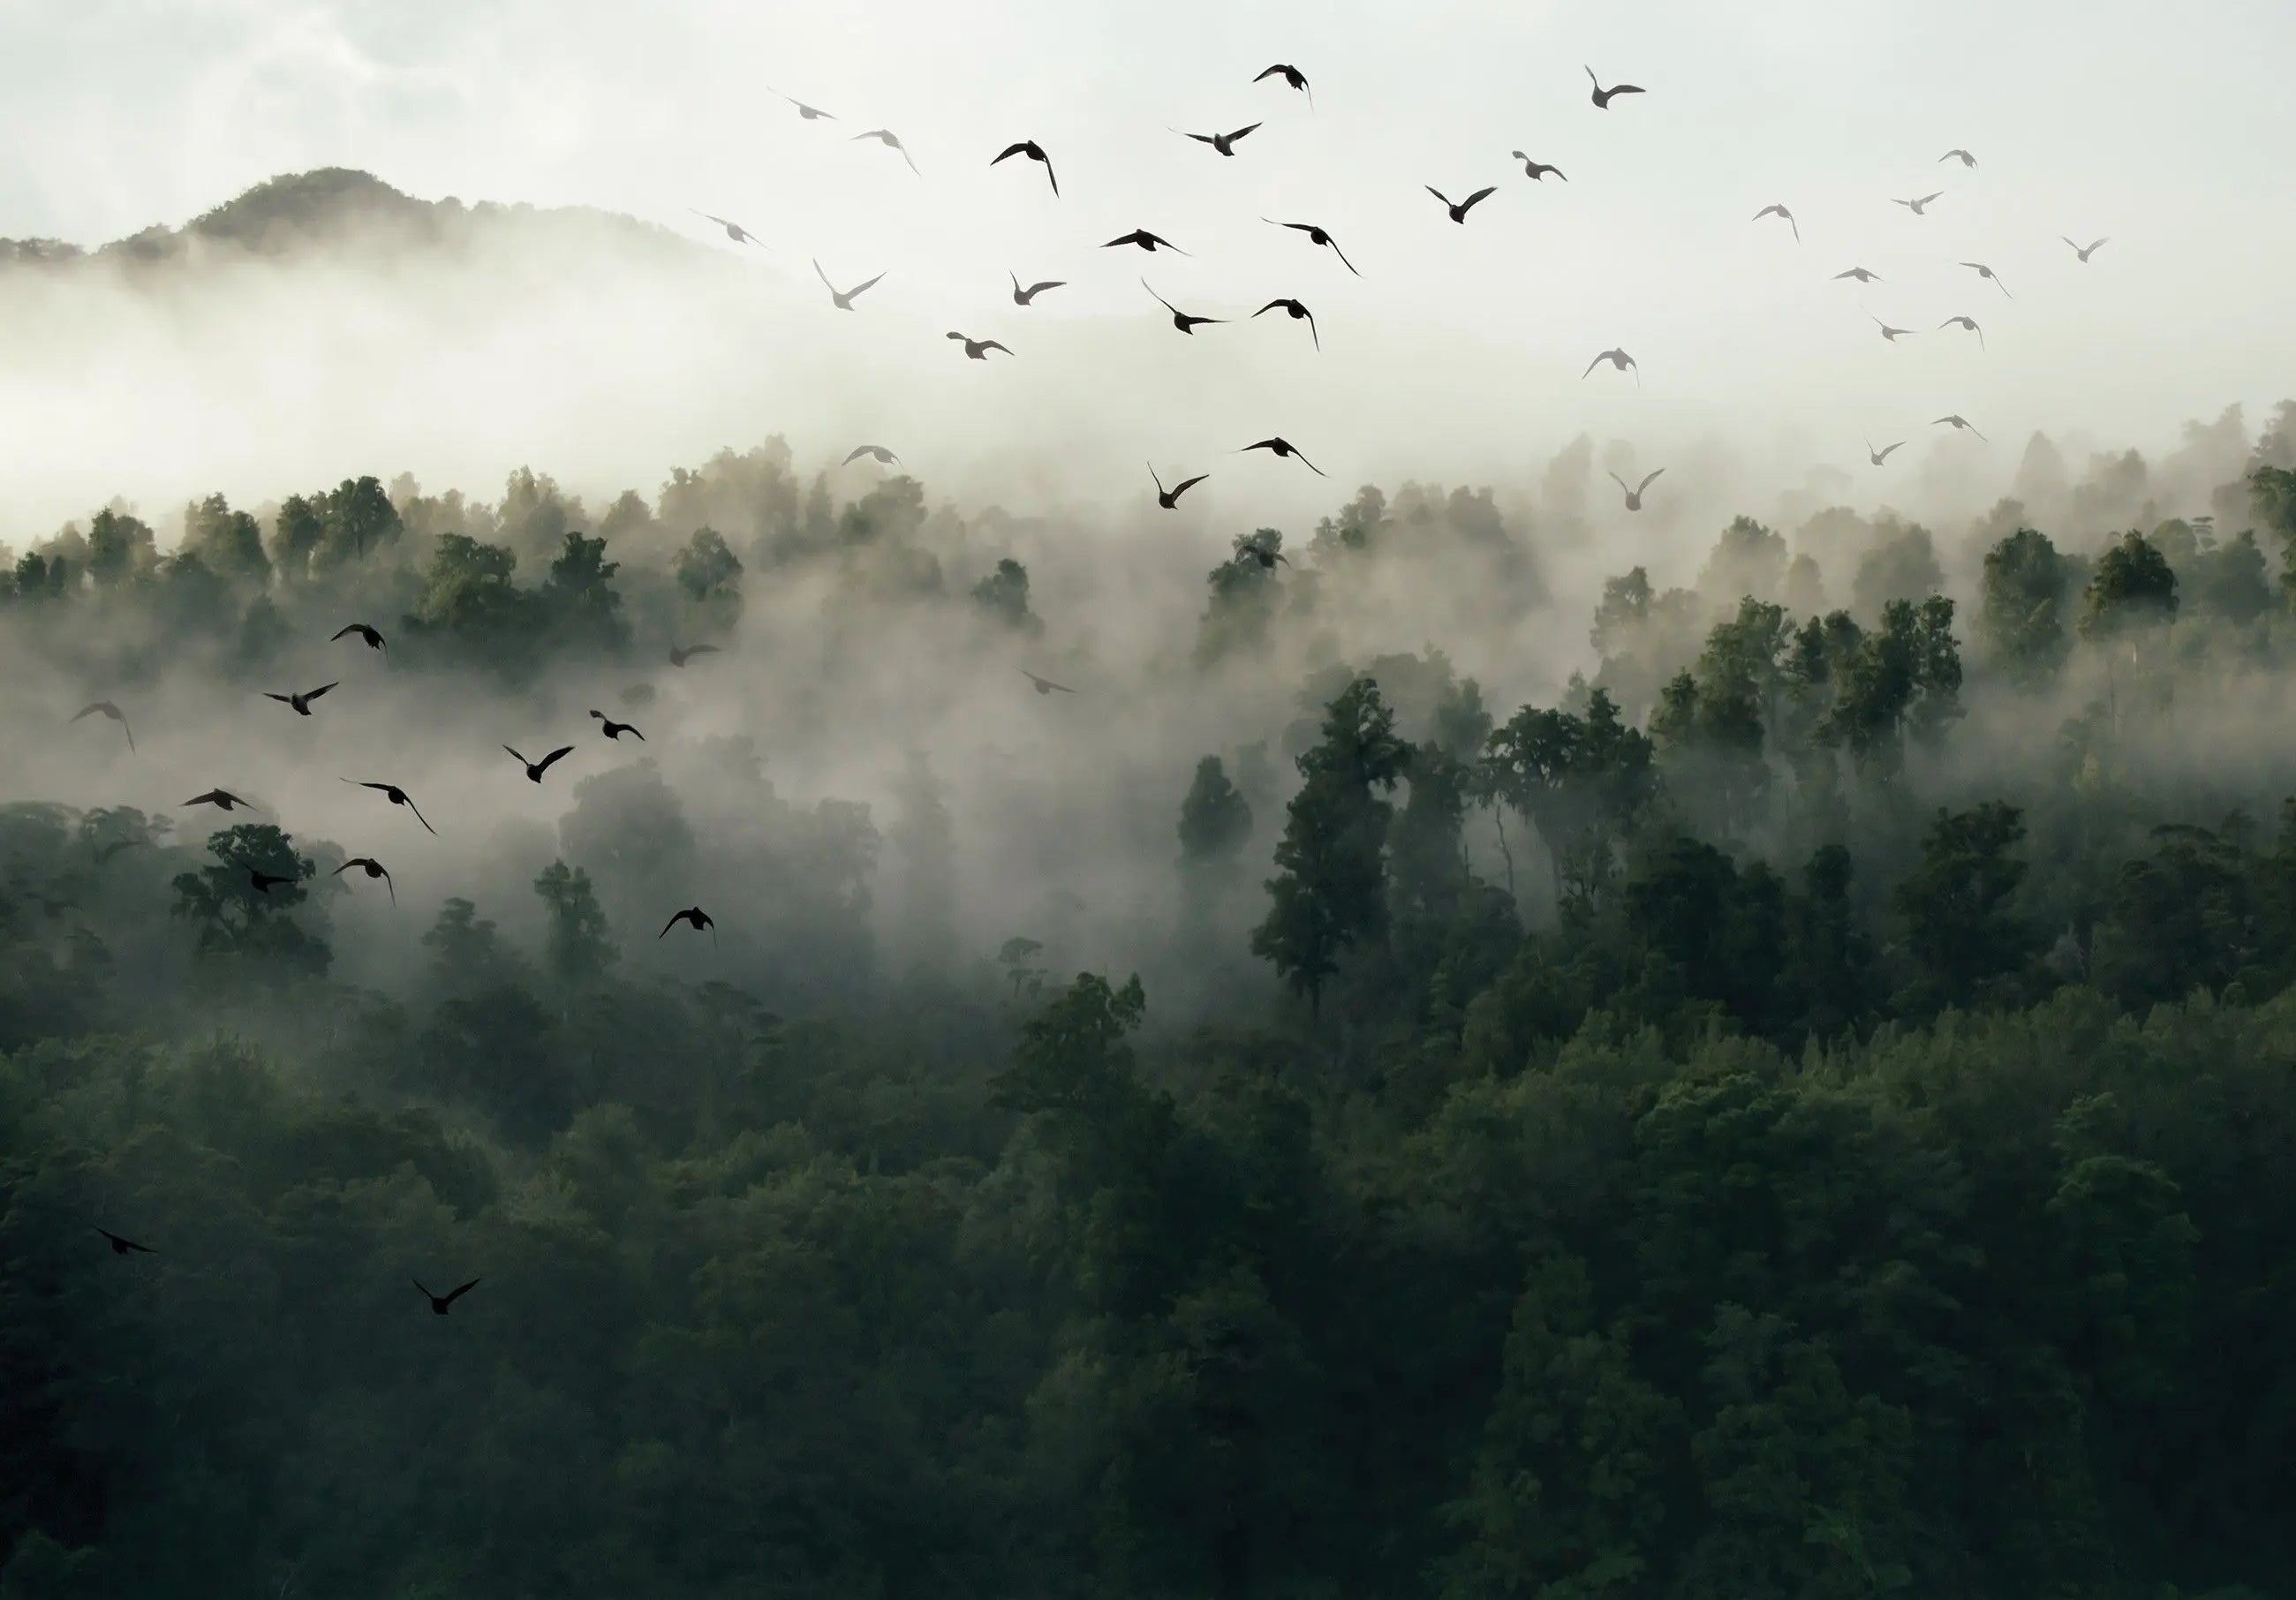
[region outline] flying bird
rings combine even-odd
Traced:
[[[623,732],[630,733],[641,742],[644,742],[644,735],[631,723],[615,721],[598,710],[592,709],[589,714],[602,724],[602,731],[605,736],[617,742]]]
[[[1885,340],[1892,343],[1899,337],[1908,333],[1909,330],[1894,328],[1879,318],[1875,317],[1876,322]]]
[[[1029,679],[1038,695],[1047,695],[1055,692],[1075,693],[1073,689],[1040,677],[1024,669],[1016,669]]]
[[[332,638],[331,642],[339,641],[347,636],[355,635],[364,641],[371,649],[382,650],[386,648],[385,637],[371,625],[362,622],[354,622],[339,630]]]
[[[2108,238],[2101,237],[2085,248],[2064,235],[2060,236],[2073,250],[2081,262],[2086,263],[2095,250],[2108,242]]]
[[[299,716],[308,717],[312,714],[309,708],[310,702],[322,696],[338,684],[332,682],[308,692],[283,693],[266,692],[266,696],[291,707]]]
[[[853,308],[852,301],[860,294],[875,285],[886,274],[882,273],[848,291],[840,291],[827,278],[818,261],[816,258],[812,261],[817,275],[831,292],[833,302],[839,309],[849,311]]]
[[[1764,208],[1754,215],[1752,220],[1759,220],[1767,216],[1775,215],[1789,221],[1794,236],[1799,243],[1798,223],[1788,208],[1782,203],[1774,203]]]
[[[524,766],[527,778],[531,782],[539,784],[549,767],[554,763],[570,752],[573,747],[561,747],[545,755],[539,762],[532,761],[506,744],[502,747]]]
[[[1259,121],[1229,133],[1207,135],[1189,133],[1177,128],[1168,129],[1191,139],[1210,145],[1224,157],[1234,157],[1234,144],[1261,126]]]
[[[1256,561],[1260,568],[1270,571],[1276,563],[1290,564],[1288,558],[1280,553],[1256,543],[1249,543],[1237,554],[1236,560],[1250,559]]]
[[[1032,284],[1024,289],[1019,283],[1016,275],[1008,272],[1008,275],[1012,277],[1013,285],[1013,298],[1015,304],[1024,307],[1029,306],[1034,298],[1039,293],[1065,285],[1065,281],[1042,281]]]
[[[1833,275],[1834,280],[1853,279],[1864,283],[1880,281],[1879,275],[1861,267],[1855,267],[1843,272]]]
[[[292,885],[298,881],[295,875],[281,875],[267,874],[257,868],[250,867],[249,872],[250,882],[256,891],[267,896],[271,888],[275,885]]]
[[[342,779],[346,784],[351,784],[381,792],[393,806],[404,806],[414,814],[428,832],[436,834],[436,830],[430,825],[405,791],[391,784]]]
[[[1144,229],[1137,229],[1106,242],[1102,248],[1112,248],[1134,243],[1144,250],[1152,253],[1160,248],[1168,249],[1184,255],[1190,254],[1151,232]]]
[[[948,340],[963,341],[966,357],[977,360],[984,360],[987,352],[992,349],[1012,354],[1009,349],[995,340],[977,341],[963,333],[952,331],[946,335]]]
[[[1950,424],[1957,430],[1964,430],[1972,432],[1983,441],[1986,437],[1964,419],[1956,414],[1934,419],[1932,425],[1942,424]]]
[[[1956,148],[1948,152],[1939,159],[1939,162],[1957,158],[1965,168],[1973,168],[1978,164],[1972,154],[1965,149]]]
[[[1591,99],[1597,109],[1606,110],[1610,101],[1614,95],[1645,92],[1639,86],[1629,84],[1619,84],[1608,89],[1603,88],[1589,65],[1584,69],[1594,86]]]
[[[229,812],[237,807],[245,806],[254,808],[250,802],[218,788],[209,791],[183,802],[184,806],[204,804],[213,804],[225,812]]]
[[[1523,161],[1525,175],[1534,181],[1542,181],[1544,174],[1552,173],[1568,182],[1567,175],[1563,174],[1558,167],[1539,162],[1519,149],[1510,152],[1514,159]]]
[[[1456,224],[1464,225],[1468,212],[1478,203],[1496,192],[1495,186],[1487,186],[1471,194],[1464,201],[1456,202],[1431,185],[1425,185],[1428,192],[1445,206],[1451,220]]]
[[[898,455],[879,445],[865,444],[857,447],[840,464],[848,464],[865,455],[885,464],[899,464]]]
[[[1938,198],[1941,197],[1942,192],[1936,192],[1928,195],[1914,199],[1894,200],[1893,202],[1907,208],[1916,216],[1925,215],[1925,207]]]
[[[711,931],[714,944],[717,939],[713,919],[700,907],[693,906],[676,912],[665,925],[658,938],[665,938],[669,931],[682,922],[688,923],[698,931],[706,929]]]
[[[1292,320],[1305,319],[1308,322],[1316,349],[1320,351],[1320,339],[1313,316],[1303,303],[1295,299],[1278,299],[1270,301],[1253,314],[1254,317],[1274,309],[1283,308]]]
[[[389,872],[375,858],[364,857],[348,859],[330,875],[338,875],[353,867],[360,868],[370,880],[379,877],[384,881],[390,892],[391,902],[395,908],[395,884]]]
[[[692,657],[701,654],[719,652],[720,647],[706,643],[682,648],[673,645],[669,652],[669,662],[675,668],[682,669]]]
[[[1284,439],[1278,436],[1258,441],[1244,447],[1236,453],[1266,448],[1280,458],[1295,457],[1321,477],[1326,475]]]
[[[1032,140],[1025,140],[1010,144],[988,163],[993,166],[1016,154],[1023,156],[1044,166],[1054,193],[1057,198],[1059,193],[1056,176],[1048,157],[1041,146]]]
[[[108,1241],[112,1252],[117,1255],[126,1255],[131,1252],[159,1253],[152,1248],[121,1236],[98,1226],[94,1229]]]
[[[731,241],[737,243],[746,242],[758,244],[762,249],[763,242],[738,223],[711,214],[701,212],[696,209],[693,214],[701,216],[722,227]]]
[[[1279,63],[1268,67],[1255,76],[1252,81],[1256,83],[1279,74],[1291,88],[1306,94],[1312,111],[1313,107],[1312,90],[1305,75],[1295,66]]]
[[[121,726],[132,754],[135,750],[132,730],[124,714],[115,703],[106,700],[89,704],[75,714],[70,721],[75,723],[91,715],[100,714],[108,719],[117,722]]]
[[[1870,464],[1877,467],[1883,464],[1890,453],[1902,447],[1904,441],[1898,441],[1877,451],[1872,445],[1869,438],[1865,442],[1868,452]]]
[[[1329,234],[1320,226],[1313,224],[1294,222],[1279,222],[1263,216],[1262,220],[1285,228],[1302,232],[1307,234],[1311,243],[1331,249],[1353,275],[1360,276],[1359,271],[1354,267]]]
[[[1981,350],[1985,346],[1984,336],[1981,328],[1973,319],[1966,316],[1950,316],[1938,325],[1941,329],[1956,324],[1977,334],[1980,340]]]
[[[921,174],[913,159],[898,137],[890,130],[881,128],[853,136],[855,140],[874,140],[901,153],[914,173]]]
[[[833,114],[806,103],[783,92],[768,88],[768,92],[790,102],[797,110],[802,120],[826,119],[837,119]]]
[[[2013,298],[1994,271],[1988,267],[1983,264],[1969,261],[1958,263],[1975,271],[1982,278],[1994,282],[2006,298]]]
[[[1141,280],[1144,288],[1172,314],[1174,324],[1180,332],[1192,335],[1194,325],[1222,323],[1226,320],[1183,313],[1147,285],[1144,276]]]
[[[1607,359],[1616,370],[1624,371],[1633,368],[1639,387],[1639,366],[1634,358],[1620,347],[1600,352],[1582,373],[1582,381]]]
[[[1176,509],[1178,499],[1191,487],[1204,480],[1210,474],[1201,474],[1185,479],[1168,489],[1161,483],[1160,478],[1150,462],[1151,477],[1156,481],[1158,492],[1157,497],[1160,507],[1167,510]]]
[[[1642,507],[1642,494],[1665,469],[1661,468],[1654,470],[1644,477],[1640,483],[1631,488],[1614,472],[1609,473],[1625,493],[1625,508],[1629,512],[1638,512]]]
[[[480,1279],[473,1278],[442,1296],[433,1294],[416,1280],[412,1280],[418,1290],[430,1301],[430,1308],[434,1314],[442,1317],[448,1315],[449,1309],[455,1301],[477,1285]]]

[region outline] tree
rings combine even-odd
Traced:
[[[975,583],[971,597],[1001,624],[1028,636],[1041,632],[1042,622],[1030,612],[1029,600],[1029,576],[1023,564],[1009,557],[1000,559],[994,571]]]
[[[2062,615],[2070,578],[2068,565],[2045,534],[2021,527],[1996,544],[1985,555],[1978,630],[1993,659],[2001,663],[2017,683],[2032,687],[2052,679],[2070,646]]]
[[[629,629],[620,614],[621,597],[611,584],[619,563],[604,560],[605,539],[570,530],[564,535],[562,550],[552,563],[538,597],[554,637],[564,645],[604,653],[619,653],[628,644]]]
[[[1697,592],[1714,606],[1729,606],[1745,599],[1767,603],[1779,598],[1788,564],[1786,544],[1781,537],[1752,518],[1742,516],[1735,517],[1719,537],[1696,583]]]
[[[217,863],[196,872],[179,873],[172,881],[175,915],[192,923],[197,930],[197,948],[203,956],[226,958],[245,974],[270,982],[324,975],[332,956],[324,939],[303,928],[291,914],[310,897],[304,883],[316,875],[316,863],[295,851],[291,838],[272,825],[242,825],[210,835],[207,844]],[[275,882],[258,890],[252,874],[258,872]]]
[[[1930,531],[1918,523],[1890,528],[1882,540],[1860,560],[1852,581],[1852,611],[1862,618],[1878,618],[1888,601],[1901,600],[1916,603],[1944,588],[1944,577]]]
[[[248,513],[232,510],[224,496],[217,493],[187,509],[182,553],[196,558],[202,566],[229,585],[260,589],[268,586],[273,565],[263,546],[259,524]]]
[[[1177,828],[1184,864],[1192,866],[1218,866],[1233,860],[1249,837],[1253,822],[1250,804],[1228,778],[1221,757],[1207,756],[1200,759],[1189,790],[1182,803]]]
[[[548,921],[545,949],[547,970],[562,989],[570,993],[584,991],[603,980],[619,956],[605,915],[599,906],[589,875],[583,868],[569,868],[564,860],[554,860],[534,882],[535,893],[545,902]]]
[[[298,583],[308,577],[312,557],[325,536],[326,527],[323,506],[299,494],[283,501],[275,518],[271,558],[283,580]]]
[[[108,508],[95,514],[90,524],[86,540],[86,569],[92,581],[100,588],[118,588],[147,572],[157,564],[156,546],[152,529],[135,517]]]
[[[1965,812],[1940,810],[1924,838],[1921,865],[1895,889],[1894,900],[1907,929],[1908,947],[1920,970],[1928,999],[1938,1005],[1967,1005],[1981,997],[1989,987],[2021,970],[2035,951],[2036,938],[2010,902],[2029,869],[2013,852],[2026,834],[2019,808],[1991,800]]]
[[[2127,638],[2134,650],[2137,636],[2174,621],[2178,607],[2178,579],[2158,548],[2133,529],[2103,554],[2084,594],[2084,603],[2079,626],[2082,636],[2099,642]]]
[[[696,529],[673,559],[672,566],[678,586],[708,630],[729,630],[742,613],[741,579],[743,569],[741,562],[717,530],[705,525]],[[613,531],[606,523],[601,523],[602,534]]]
[[[398,513],[379,480],[370,474],[355,480],[345,480],[324,496],[322,506],[323,531],[309,557],[312,570],[322,573],[364,561],[369,554],[397,539],[402,530]]]

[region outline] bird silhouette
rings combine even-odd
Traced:
[[[1613,96],[1623,94],[1634,94],[1645,92],[1639,86],[1629,84],[1619,84],[1608,89],[1603,88],[1589,65],[1585,70],[1594,87],[1591,96],[1592,102],[1597,109],[1607,110],[1609,102]]]
[[[1192,335],[1194,325],[1222,323],[1226,320],[1183,313],[1147,285],[1144,277],[1140,280],[1144,289],[1171,313],[1175,327],[1183,333]]]
[[[1868,452],[1870,464],[1877,467],[1883,464],[1890,454],[1901,447],[1905,441],[1898,441],[1876,451],[1868,438],[1865,441]]]
[[[801,119],[806,120],[823,119],[837,119],[833,114],[812,106],[782,92],[769,87],[767,91],[789,102],[796,108]]]
[[[1160,248],[1171,250],[1185,256],[1190,253],[1144,228],[1136,230],[1107,242],[1102,248],[1111,248],[1131,244],[1135,244],[1152,253]]]
[[[1764,217],[1775,215],[1789,221],[1794,236],[1799,243],[1798,223],[1787,207],[1781,203],[1774,203],[1764,208],[1754,215],[1753,220],[1759,220]]]
[[[1279,552],[1254,540],[1248,540],[1242,544],[1234,559],[1238,562],[1252,560],[1264,570],[1271,570],[1278,563],[1290,565],[1288,558]]]
[[[683,669],[691,658],[701,654],[720,652],[720,647],[707,644],[701,644],[683,648],[672,645],[668,658],[674,668]]]
[[[425,829],[435,836],[436,831],[427,821],[406,792],[394,784],[385,783],[341,779],[345,782],[381,792],[393,806],[404,806],[415,815]]]
[[[888,129],[881,128],[853,136],[856,141],[874,140],[901,153],[914,173],[922,174],[913,158],[898,137]]]
[[[848,291],[840,291],[827,278],[818,261],[816,258],[813,264],[821,280],[830,291],[834,304],[839,309],[849,311],[854,308],[852,302],[857,297],[876,284],[886,275],[882,273]]]
[[[1073,689],[1040,677],[1024,669],[1016,669],[1028,677],[1039,695],[1047,695],[1055,692],[1075,693]]]
[[[573,747],[561,747],[545,755],[539,762],[532,761],[505,744],[502,747],[523,765],[529,780],[537,784],[541,783],[544,775],[552,765],[570,752]]]
[[[1320,476],[1327,476],[1285,439],[1278,436],[1260,440],[1243,447],[1236,453],[1245,453],[1251,450],[1267,449],[1280,458],[1295,458]]]
[[[1654,470],[1644,476],[1638,485],[1630,487],[1614,472],[1609,473],[1625,493],[1625,508],[1629,512],[1638,512],[1642,507],[1642,496],[1647,486],[1666,470],[1662,468]]]
[[[1316,349],[1320,351],[1320,339],[1313,316],[1303,303],[1295,299],[1277,299],[1269,302],[1252,314],[1254,317],[1274,309],[1283,308],[1293,321],[1303,319],[1308,322]]]
[[[1943,192],[1937,192],[1915,199],[1894,200],[1893,202],[1907,208],[1916,216],[1925,215],[1925,207],[1941,195]]]
[[[630,733],[641,742],[644,742],[644,735],[631,723],[615,721],[598,710],[592,709],[588,714],[602,724],[602,731],[605,736],[617,742],[623,732]]]
[[[1974,319],[1964,315],[1950,316],[1939,324],[1939,329],[1950,326],[1958,325],[1977,334],[1982,349],[1985,344],[1982,330]]]
[[[1015,304],[1024,307],[1029,306],[1035,297],[1042,292],[1065,285],[1065,281],[1044,281],[1036,283],[1024,289],[1020,283],[1017,275],[1008,273],[1013,283],[1013,299]]]
[[[2073,249],[2079,260],[2084,263],[2087,262],[2094,251],[2108,242],[2108,237],[2101,237],[2085,248],[2081,246],[2068,237],[2061,235],[2061,239]]]
[[[1152,477],[1156,481],[1158,492],[1157,498],[1160,507],[1167,510],[1176,509],[1178,499],[1191,487],[1204,480],[1210,474],[1201,474],[1185,479],[1168,489],[1163,485],[1152,463],[1149,463]]]
[[[1295,66],[1279,63],[1272,65],[1255,76],[1252,81],[1256,83],[1279,74],[1289,86],[1306,94],[1312,110],[1313,106],[1312,90],[1305,75]]]
[[[1624,371],[1633,369],[1639,387],[1639,366],[1634,358],[1620,347],[1599,352],[1582,373],[1582,382],[1597,366],[1607,359],[1616,370]]]
[[[1468,212],[1478,203],[1496,192],[1495,186],[1487,186],[1470,194],[1465,200],[1455,202],[1431,185],[1424,185],[1429,193],[1446,207],[1449,217],[1456,224],[1464,225]]]
[[[107,700],[91,703],[77,712],[70,721],[75,723],[91,715],[100,714],[108,719],[119,723],[127,737],[132,754],[135,750],[132,730],[124,714],[115,703]]]
[[[1899,337],[1908,333],[1909,330],[1894,328],[1879,318],[1875,317],[1876,322],[1885,340],[1892,343]]]
[[[1950,160],[1958,159],[1965,168],[1973,168],[1978,164],[1972,154],[1965,149],[1956,148],[1948,152],[1938,159],[1939,162]]]
[[[308,717],[312,714],[309,708],[310,702],[322,696],[338,684],[332,682],[308,692],[283,693],[266,692],[266,696],[291,707],[299,716]]]
[[[857,447],[840,464],[848,464],[865,455],[885,464],[899,464],[898,455],[879,445],[865,444]]]
[[[669,931],[682,922],[688,923],[698,931],[706,929],[711,931],[714,944],[717,939],[714,921],[701,907],[693,906],[676,912],[665,925],[658,938],[665,938]]]
[[[763,242],[738,223],[717,216],[694,209],[693,214],[702,217],[723,228],[730,240],[737,244],[746,242],[758,244],[763,249]]]
[[[380,877],[385,882],[394,908],[396,904],[395,885],[388,870],[372,857],[351,857],[336,868],[332,875],[338,875],[354,867],[360,868],[370,880]]]
[[[183,805],[213,804],[225,812],[231,812],[235,807],[245,806],[254,809],[250,802],[220,789],[214,789],[187,800]]]
[[[1863,284],[1881,281],[1878,275],[1861,267],[1855,267],[1833,275],[1835,281],[1845,279],[1855,279]]]
[[[417,1280],[411,1280],[414,1285],[430,1301],[433,1314],[442,1317],[448,1315],[449,1309],[455,1301],[474,1288],[480,1280],[475,1277],[442,1296],[433,1294]]]
[[[128,1239],[97,1226],[94,1229],[108,1241],[112,1252],[117,1255],[126,1255],[131,1252],[150,1253],[159,1253],[151,1247]]]
[[[1053,193],[1057,198],[1059,193],[1056,176],[1048,157],[1041,146],[1032,140],[1025,140],[1010,144],[988,163],[993,166],[1016,154],[1023,156],[1044,166]]]
[[[111,858],[125,850],[147,844],[145,840],[132,838],[110,841],[100,847],[94,851],[94,859],[98,866],[105,865]]]
[[[1176,128],[1169,129],[1193,140],[1208,144],[1223,157],[1233,157],[1234,142],[1242,138],[1260,126],[1259,121],[1229,133],[1207,135],[1190,133]]]
[[[284,875],[272,874],[257,868],[250,867],[249,872],[250,883],[257,892],[267,896],[271,888],[275,885],[291,885],[299,881],[294,874]]]
[[[1526,176],[1534,181],[1541,181],[1546,174],[1552,173],[1568,182],[1567,175],[1563,174],[1558,167],[1538,161],[1521,150],[1511,151],[1512,157],[1525,163],[1524,170]]]
[[[1996,273],[1988,266],[1972,261],[1964,261],[1959,263],[1975,271],[1982,278],[1994,282],[2005,297],[2013,298]]]
[[[1009,348],[994,340],[977,341],[961,332],[951,331],[945,336],[949,340],[962,341],[967,357],[976,360],[984,360],[988,351],[994,349],[1011,355]]]
[[[1942,424],[1950,424],[1957,430],[1964,430],[1975,434],[1983,441],[1986,437],[1964,419],[1956,414],[1934,419],[1932,425]]]
[[[1306,234],[1311,243],[1331,249],[1353,275],[1361,275],[1325,229],[1315,224],[1294,222],[1279,222],[1263,216],[1262,220],[1279,226]]]
[[[355,635],[363,640],[371,649],[382,650],[387,646],[384,636],[372,626],[363,622],[354,622],[339,630],[332,638],[331,643]]]

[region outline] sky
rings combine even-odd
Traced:
[[[2033,431],[2152,450],[2235,401],[2260,419],[2296,371],[2296,300],[2283,286],[2296,231],[2276,67],[2296,51],[2296,7],[2233,0],[2181,7],[2102,3],[1480,4],[912,3],[820,7],[674,0],[641,5],[590,0],[0,0],[0,235],[97,242],[190,217],[278,172],[357,166],[415,195],[598,206],[657,220],[740,257],[765,287],[731,308],[586,275],[582,262],[505,318],[493,372],[464,345],[449,365],[388,316],[357,358],[399,369],[355,391],[314,375],[357,337],[267,304],[199,342],[117,317],[0,310],[20,360],[0,367],[0,420],[41,464],[0,506],[12,515],[221,486],[248,501],[341,475],[353,448],[482,491],[519,462],[635,483],[771,431],[837,455],[856,430],[933,461],[936,488],[1032,509],[1137,492],[1143,456],[1173,473],[1222,466],[1232,515],[1306,516],[1365,480],[1529,480],[1582,431],[1621,472],[1669,464],[1675,495],[1783,493],[1820,469],[1865,470],[1861,440],[1911,439],[1909,476],[1948,464],[1983,501]],[[1141,288],[1141,276],[1184,309],[1239,318],[1276,294],[1307,300],[1323,329],[1320,356],[1284,318],[1201,331],[1185,347]],[[1227,450],[1275,431],[1292,439],[1334,481],[1276,464],[1241,496]],[[1013,344],[1012,366],[982,373],[936,340],[950,327]],[[506,381],[591,340],[597,348],[537,395],[504,399]],[[1361,279],[1262,217],[1323,223],[1363,272]],[[814,258],[841,284],[887,275],[841,321],[812,276]],[[1062,195],[1030,164],[988,158],[1024,136],[1052,152]],[[1011,305],[1006,272],[1070,282],[1025,312]],[[1162,233],[1189,257],[1098,248],[1134,226]],[[1424,189],[1498,191],[1456,227]],[[689,206],[742,219],[764,251],[714,239]],[[1230,160],[1177,135],[1259,124]],[[1251,77],[1273,61],[1301,66],[1316,100]],[[1648,92],[1592,107],[1584,67]],[[1507,154],[1519,147],[1569,175],[1532,185]],[[852,134],[895,129],[923,170]],[[1585,363],[1616,344],[1641,363],[1635,377]],[[840,119],[806,123],[771,88],[802,96]],[[1794,209],[1802,238],[1753,213],[1776,201]],[[1943,413],[1968,415],[1989,445],[1931,424]],[[185,423],[224,404],[237,437]],[[2083,266],[2059,236],[2112,241]],[[1964,313],[1982,324],[1985,345],[1940,321]],[[1923,217],[1890,202],[1939,190]],[[1993,265],[2008,296],[1956,263]],[[102,451],[73,446],[106,418]],[[1885,344],[1875,317],[1914,332]]]

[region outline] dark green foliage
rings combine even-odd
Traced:
[[[2021,527],[1987,551],[1977,628],[1988,649],[2021,683],[2036,685],[2046,682],[2061,665],[2070,644],[2063,614],[2068,602],[2069,570],[2047,536]]]
[[[2132,529],[2103,554],[2085,592],[2079,626],[2083,636],[2101,641],[2126,638],[2173,621],[2178,610],[2178,578],[2159,549],[2141,534]]]
[[[206,843],[217,864],[175,876],[173,914],[194,925],[199,952],[224,962],[241,976],[273,981],[324,974],[332,958],[326,942],[292,914],[310,898],[303,882],[316,876],[316,863],[294,850],[291,839],[272,825],[242,825],[211,835]],[[251,874],[258,872],[288,881],[257,890]]]
[[[1003,625],[1024,635],[1042,632],[1042,622],[1030,611],[1029,603],[1029,578],[1026,569],[1019,562],[1005,557],[999,561],[995,570],[973,585],[972,598]]]
[[[1253,824],[1250,804],[1229,779],[1220,757],[1209,755],[1199,761],[1188,792],[1182,803],[1177,829],[1184,864],[1213,865],[1232,859],[1248,839]]]
[[[1906,924],[1910,952],[1920,968],[1922,981],[1936,1005],[1970,1005],[1989,986],[2019,972],[2034,952],[2035,936],[2017,915],[2011,899],[2027,874],[2027,862],[2012,853],[2026,836],[2019,809],[2001,802],[1988,802],[1964,813],[1939,812],[1923,842],[1922,865],[1895,890],[1896,906]]]

